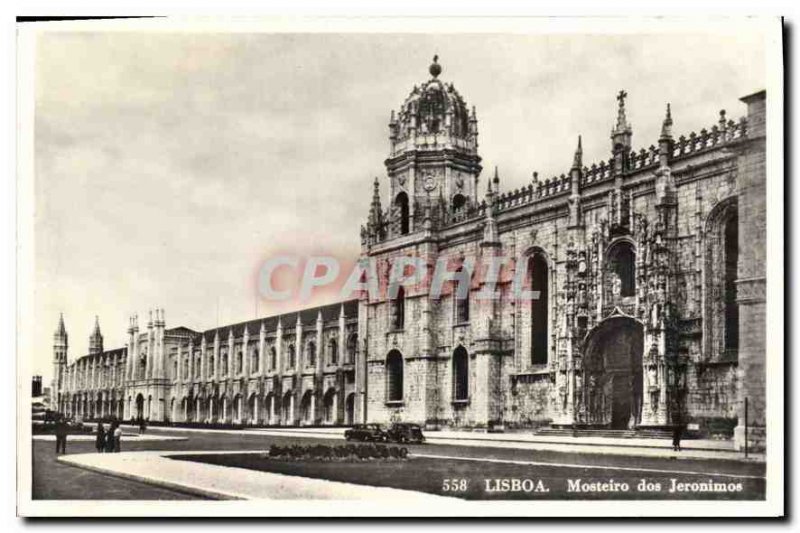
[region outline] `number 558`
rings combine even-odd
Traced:
[[[447,478],[443,480],[442,489],[445,492],[463,492],[467,490],[468,486],[468,480],[466,479],[457,478],[449,479]]]

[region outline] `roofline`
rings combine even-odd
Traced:
[[[747,95],[740,98],[740,101],[747,103],[758,100],[766,100],[766,92],[765,88],[760,90],[755,92]]]

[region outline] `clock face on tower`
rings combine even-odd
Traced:
[[[426,191],[429,192],[433,191],[436,187],[436,182],[434,177],[432,174],[428,174],[424,179],[423,182],[423,186]]]

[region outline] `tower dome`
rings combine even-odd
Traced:
[[[414,232],[423,227],[424,211],[435,204],[451,212],[448,216],[454,220],[462,216],[477,203],[477,184],[481,169],[478,142],[477,120],[474,108],[470,109],[464,99],[451,83],[440,80],[443,69],[435,55],[428,71],[431,77],[413,88],[396,113],[392,111],[390,123],[390,153],[385,162],[390,187],[390,208],[381,219],[388,230],[382,234],[374,230],[376,217],[372,216],[373,239],[390,238]]]
[[[442,71],[442,67],[438,62],[438,56],[434,56],[434,60],[429,69],[431,78],[419,85],[414,87],[399,109],[396,118],[393,111],[390,126],[390,137],[392,141],[393,154],[408,148],[421,149],[441,148],[448,145],[472,153],[477,153],[477,123],[474,110],[470,111],[464,99],[451,83],[445,83],[438,78]]]

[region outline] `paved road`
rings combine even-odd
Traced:
[[[666,477],[673,475],[695,481],[708,476],[721,481],[745,479],[753,498],[763,497],[764,465],[732,461],[652,458],[633,458],[621,456],[580,454],[565,452],[537,451],[449,445],[409,445],[410,453],[431,457],[440,456],[485,464],[488,477],[494,469],[505,471],[517,461],[547,466],[547,470],[561,472],[564,478],[581,477],[623,478]],[[185,499],[195,497],[133,481],[124,480],[60,464],[55,461],[54,444],[49,442],[34,442],[33,498],[40,499]],[[266,449],[272,444],[284,445],[293,443],[342,444],[342,440],[308,439],[282,436],[222,434],[207,432],[174,432],[151,428],[150,432],[187,437],[186,441],[148,442],[123,442],[124,450],[239,450]],[[93,451],[92,443],[69,443],[69,453],[85,453]]]

